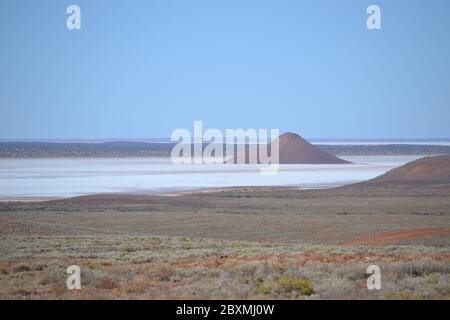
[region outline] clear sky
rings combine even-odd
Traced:
[[[294,131],[306,137],[327,138],[450,138],[450,1],[446,0],[369,0],[191,0],[127,0],[34,0],[3,0],[0,6],[0,139],[97,138],[137,138],[168,137],[175,128],[192,128],[194,120],[203,120],[205,128],[278,128],[282,131]],[[369,31],[366,26],[366,9],[371,4],[380,5],[382,15],[382,30]],[[69,31],[66,27],[66,7],[75,3],[81,7],[81,30]]]

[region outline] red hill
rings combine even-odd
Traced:
[[[284,133],[278,137],[279,147],[279,163],[282,164],[348,164],[349,162],[327,153],[315,147],[297,134],[293,133]],[[246,149],[245,159],[246,159],[245,163],[249,163],[249,153],[255,156],[259,153],[257,147],[251,147],[250,150]],[[230,162],[236,163],[238,158],[237,156]],[[271,150],[271,144],[269,144],[269,150]]]
[[[397,168],[391,170],[380,176],[362,183],[356,184],[350,186],[378,186],[382,187],[393,186],[416,186],[439,185],[450,185],[450,155],[441,155],[443,156],[426,157],[410,162]]]

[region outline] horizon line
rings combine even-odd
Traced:
[[[176,142],[167,137],[165,138],[159,137],[137,138],[127,138],[124,137],[120,138],[0,138],[0,142],[54,142],[65,143],[90,142],[94,143],[109,142],[154,142],[163,143]],[[450,142],[450,137],[446,138],[447,137],[413,138],[311,138],[305,137],[305,140],[319,142]]]

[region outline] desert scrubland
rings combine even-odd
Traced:
[[[234,188],[174,196],[112,195],[90,196],[47,202],[21,203],[0,203],[0,299],[44,299],[189,298],[211,298],[354,299],[448,299],[450,294],[450,189],[445,185],[430,187],[364,187],[360,185],[329,190],[294,190],[290,188]],[[82,273],[82,289],[70,291],[66,288],[66,267],[73,264],[80,266]],[[382,289],[369,291],[366,286],[366,268],[372,264],[380,265],[382,275]]]

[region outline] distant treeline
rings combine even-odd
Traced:
[[[121,142],[87,143],[65,143],[43,142],[0,142],[0,158],[59,158],[68,157],[68,158],[81,157],[169,157],[171,153],[174,143]],[[419,155],[450,154],[450,146],[430,145],[419,145],[394,144],[390,145],[314,145],[327,152],[338,156],[353,155]]]
[[[434,145],[419,145],[397,144],[388,144],[384,145],[314,145],[317,147],[329,153],[342,156],[359,155],[427,155],[450,154],[450,146]]]
[[[91,157],[166,157],[170,156],[171,150],[174,144],[170,143],[155,143],[133,142],[115,142],[93,143],[64,143],[42,142],[0,142],[0,158],[34,158]]]

